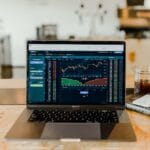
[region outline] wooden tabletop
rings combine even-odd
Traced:
[[[96,141],[92,141],[72,142],[64,142],[48,140],[9,140],[4,138],[6,134],[18,117],[25,107],[24,105],[1,105],[0,108],[0,150],[6,149],[21,150],[39,150],[64,150],[62,149],[71,150],[97,150],[101,149],[114,150],[114,149],[121,150],[138,150],[136,149],[143,150],[148,150],[150,147],[150,118],[147,116],[132,111],[128,111],[131,121],[134,130],[137,138],[137,142],[122,142],[100,141],[102,140]]]
[[[150,148],[150,117],[133,111],[128,111],[129,116],[134,130],[137,138],[137,142],[119,142],[99,140],[99,141],[90,141],[72,142],[63,142],[56,140],[9,140],[4,138],[6,134],[12,126],[13,124],[24,109],[26,105],[0,105],[0,150],[8,150],[6,149],[14,150],[138,150],[149,150]],[[11,92],[11,96],[12,100],[17,98],[21,100],[25,98],[23,94],[16,94],[15,96],[15,89],[14,89],[13,96]],[[4,97],[1,97],[0,101],[3,99],[8,98],[7,96],[2,96]],[[9,95],[10,89],[5,89],[6,91],[8,90],[7,94]],[[13,81],[16,82],[18,81]]]

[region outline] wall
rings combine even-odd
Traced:
[[[127,44],[126,49],[127,49],[126,54],[127,58],[126,56],[126,66],[127,74],[129,75],[133,75],[135,72],[135,68],[139,67],[150,66],[150,39],[136,40],[138,39],[127,39],[126,42],[126,46]],[[132,61],[131,57],[134,57]]]
[[[12,62],[14,66],[24,66],[26,61],[26,41],[30,39],[36,39],[36,32],[35,28],[41,24],[58,23],[58,34],[59,38],[67,37],[71,34],[82,37],[88,36],[90,31],[90,21],[89,17],[84,17],[84,20],[82,24],[80,23],[79,18],[75,12],[77,10],[79,10],[79,5],[81,2],[81,0],[0,0],[0,34],[11,34],[12,58]],[[116,11],[118,6],[125,6],[125,0],[111,0],[85,0],[86,10],[82,14],[92,14],[97,13],[97,3],[101,2],[108,13],[105,17],[103,25],[99,21],[99,15],[95,22],[96,22],[95,28],[97,33],[101,35],[105,34],[109,35],[115,33],[117,26],[118,26],[117,11]]]

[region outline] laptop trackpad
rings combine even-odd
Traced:
[[[46,138],[55,139],[67,138],[88,139],[99,139],[101,137],[100,128],[100,124],[98,123],[46,123],[46,124],[41,135],[41,138],[46,139]]]

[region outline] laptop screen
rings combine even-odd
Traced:
[[[123,42],[113,42],[109,43],[101,42],[39,42],[29,41],[28,44],[27,67],[27,103],[32,105],[98,105],[110,105],[115,104],[124,105],[125,77],[125,48]]]

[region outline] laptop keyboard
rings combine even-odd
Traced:
[[[96,110],[70,110],[72,111],[66,110],[56,110],[58,109],[52,110],[47,110],[43,109],[45,110],[34,110],[29,118],[29,121],[34,122],[89,122],[110,123],[116,123],[118,122],[118,118],[117,113],[116,111]]]

